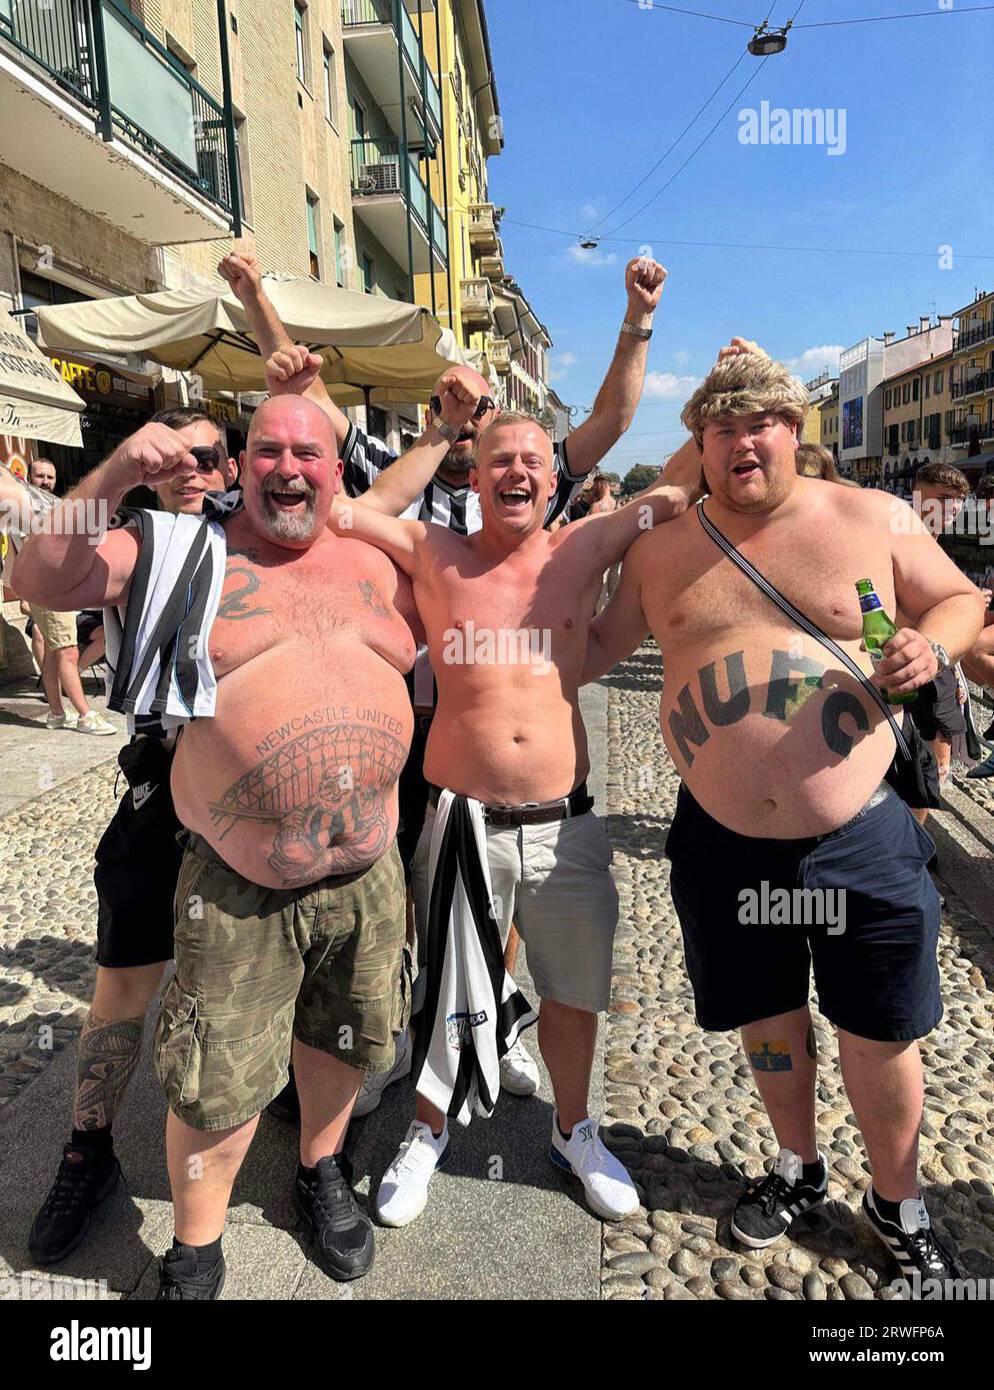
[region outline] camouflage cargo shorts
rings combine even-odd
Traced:
[[[201,837],[189,835],[175,895],[175,973],[164,993],[155,1039],[156,1068],[172,1112],[191,1127],[205,1131],[227,1130],[258,1115],[286,1084],[293,1037],[369,1074],[387,1072],[394,1063],[393,1033],[405,1027],[410,995],[403,966],[405,940],[405,886],[396,843],[369,869],[291,890],[271,890],[249,882],[228,867]]]

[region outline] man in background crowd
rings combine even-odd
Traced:
[[[949,778],[953,740],[966,734],[966,723],[956,667],[948,662],[941,648],[938,654],[939,669],[934,679],[919,689],[917,698],[909,707],[909,711],[922,736],[930,745],[937,763],[940,791]],[[970,492],[970,483],[961,471],[949,465],[927,464],[915,476],[913,506],[927,530],[936,538],[954,525]],[[914,816],[923,826],[928,816],[928,809],[912,808]]]

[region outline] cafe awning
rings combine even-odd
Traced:
[[[309,345],[325,358],[322,377],[334,399],[341,405],[428,400],[435,380],[450,362],[468,363],[469,359],[449,330],[443,330],[427,308],[341,289],[307,279],[266,276],[264,286],[292,340]],[[100,354],[138,354],[173,369],[198,373],[207,391],[264,392],[263,364],[240,302],[219,279],[216,292],[184,289],[38,308],[40,334],[46,347]]]
[[[85,409],[85,403],[62,378],[14,319],[0,308],[0,434],[35,439],[49,443],[82,448],[80,415]]]

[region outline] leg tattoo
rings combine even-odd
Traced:
[[[106,1023],[90,1010],[80,1035],[74,1115],[74,1126],[82,1132],[111,1125],[140,1055],[144,1021],[141,1017]]]

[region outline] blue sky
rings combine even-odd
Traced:
[[[486,0],[506,147],[489,165],[491,198],[508,209],[501,229],[508,265],[553,336],[553,384],[582,420],[609,362],[624,304],[623,264],[645,246],[670,270],[650,351],[646,390],[634,424],[603,465],[623,473],[636,462],[658,462],[680,442],[679,409],[723,342],[736,333],[756,339],[807,379],[837,362],[837,350],[871,334],[904,330],[922,314],[951,312],[994,285],[990,148],[990,78],[994,56],[994,13],[957,13],[885,23],[793,30],[785,53],[770,59],[688,167],[654,203],[592,253],[580,253],[576,240],[514,225],[517,220],[575,232],[586,230],[642,178],[729,70],[750,36],[749,30],[618,0]],[[772,107],[845,111],[845,153],[831,156],[824,145],[740,144],[738,112],[765,102]],[[608,234],[662,186],[760,64],[748,54],[699,120],[642,189],[596,230]],[[796,24],[938,8],[950,0],[805,0]],[[765,17],[771,0],[674,0],[679,4],[755,24]],[[679,241],[854,249],[862,254],[782,252],[679,246]],[[785,23],[798,0],[777,0],[771,24]],[[953,268],[939,268],[939,247],[952,246]]]

